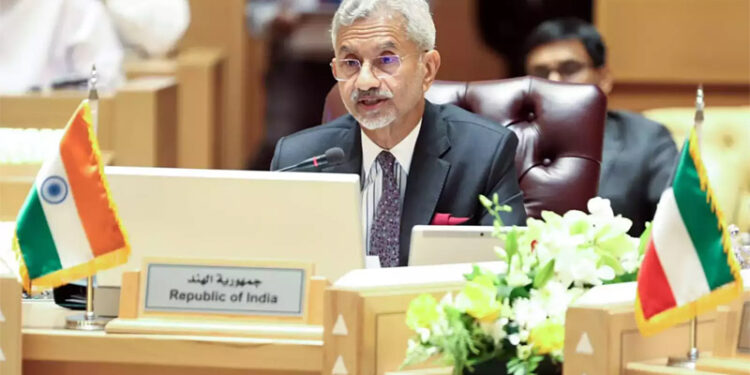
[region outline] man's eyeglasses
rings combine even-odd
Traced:
[[[589,64],[574,60],[567,60],[560,63],[555,67],[553,67],[542,65],[533,66],[530,68],[529,75],[540,78],[549,79],[552,72],[556,72],[563,81],[574,76],[590,66]]]
[[[379,80],[392,75],[396,74],[401,64],[401,58],[397,55],[383,55],[375,58],[370,61],[370,68],[373,75]],[[345,59],[338,59],[334,58],[330,65],[331,65],[334,78],[338,81],[346,81],[354,77],[360,73],[363,64],[360,60],[347,58]]]

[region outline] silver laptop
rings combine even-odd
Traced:
[[[358,174],[288,173],[253,171],[172,169],[160,168],[107,167],[105,172],[124,227],[130,239],[132,252],[127,264],[98,274],[100,286],[120,286],[122,271],[141,268],[145,256],[253,260],[288,260],[314,263],[316,275],[326,276],[332,283],[346,272],[365,266],[361,222],[360,183]]]
[[[410,247],[409,266],[483,262],[499,260],[495,252],[495,247],[504,245],[501,240],[492,236],[493,226],[437,226],[420,225],[413,227]]]

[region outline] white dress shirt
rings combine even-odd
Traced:
[[[382,169],[376,161],[377,156],[383,151],[388,151],[393,154],[396,160],[394,167],[400,194],[400,202],[402,209],[406,188],[407,179],[412,158],[422,123],[421,118],[416,127],[399,143],[389,150],[385,150],[376,144],[361,130],[363,184],[362,191],[362,204],[363,226],[366,255],[369,254],[370,242],[370,230],[376,209],[382,193],[383,177]]]

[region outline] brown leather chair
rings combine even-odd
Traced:
[[[542,209],[562,214],[570,209],[585,210],[589,199],[597,195],[606,109],[606,97],[597,87],[589,85],[565,84],[529,77],[502,80],[469,82],[436,81],[426,94],[427,99],[436,104],[455,104],[467,110],[493,120],[515,132],[519,139],[515,162],[520,185],[524,195],[527,214],[531,217],[540,217]],[[335,85],[327,96],[323,114],[323,124],[347,113]]]

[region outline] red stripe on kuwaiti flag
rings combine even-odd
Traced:
[[[636,304],[636,317],[640,331],[645,335],[650,335],[685,321],[738,297],[742,291],[742,283],[738,264],[732,252],[728,234],[721,211],[718,207],[713,193],[708,183],[707,175],[699,151],[697,132],[694,127],[683,148],[671,186],[661,196],[651,227],[650,241],[638,277]]]
[[[58,150],[54,150],[39,170],[33,186],[17,218],[13,249],[18,260],[19,268],[18,272],[27,291],[38,291],[62,285],[78,279],[90,276],[99,271],[125,263],[130,253],[130,247],[119,219],[104,176],[98,144],[92,128],[91,112],[87,101],[83,101],[69,121],[63,133]]]

